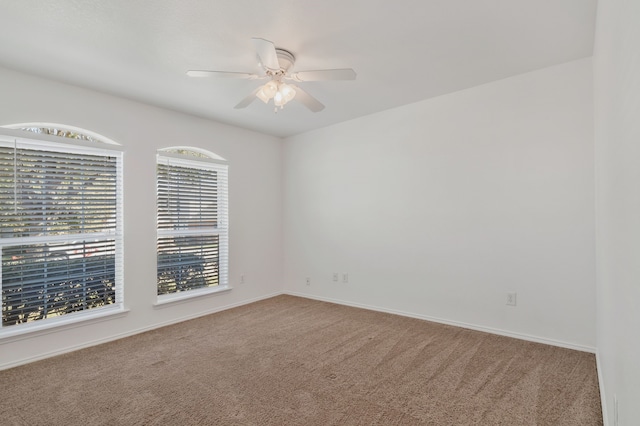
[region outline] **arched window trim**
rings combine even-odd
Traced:
[[[63,138],[67,141],[83,141],[120,146],[122,145],[104,136],[92,131],[78,127],[62,124],[39,122],[30,122],[28,123],[20,123],[0,126],[4,128],[23,131],[38,135],[45,135],[51,137]],[[72,136],[63,134],[61,135],[59,131],[70,133],[81,137]]]

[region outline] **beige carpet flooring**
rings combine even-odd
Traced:
[[[602,425],[602,419],[594,355],[398,316],[288,296],[277,297],[83,350],[0,372],[0,424],[5,425],[439,425]]]

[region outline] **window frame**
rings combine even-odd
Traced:
[[[123,151],[121,147],[112,143],[97,142],[30,132],[26,130],[18,130],[2,127],[0,131],[0,144],[4,145],[41,151],[57,152],[62,154],[110,156],[116,159],[115,191],[116,199],[116,207],[115,228],[110,231],[75,233],[47,236],[37,235],[33,236],[0,238],[0,255],[4,247],[11,246],[60,242],[62,243],[82,240],[91,241],[114,241],[114,252],[115,272],[114,279],[115,299],[114,303],[96,307],[75,311],[52,317],[48,317],[22,323],[4,326],[0,320],[0,339],[6,338],[65,325],[75,324],[125,312],[124,301],[124,271],[123,198]],[[0,293],[2,288],[2,267],[0,263]]]
[[[228,271],[229,257],[228,243],[229,239],[228,188],[228,162],[217,155],[199,148],[184,146],[171,147],[158,150],[156,157],[156,220],[157,244],[159,244],[161,238],[173,237],[204,236],[218,236],[218,284],[214,286],[207,286],[168,293],[159,294],[158,279],[156,283],[156,293],[157,301],[155,305],[159,306],[172,303],[231,290]],[[187,228],[183,230],[173,229],[160,229],[159,225],[160,219],[159,173],[157,167],[162,164],[168,166],[175,166],[217,171],[218,194],[216,199],[217,205],[217,226],[193,228]],[[172,151],[176,150],[191,151],[198,155],[179,154]],[[157,259],[160,252],[157,245]],[[160,265],[156,264],[156,272]]]

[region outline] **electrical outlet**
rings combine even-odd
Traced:
[[[348,283],[349,281],[348,277],[348,273],[343,273],[342,276],[342,282],[344,283]]]
[[[332,276],[333,282],[338,282],[339,280],[339,274],[335,272],[334,272]]]
[[[242,274],[240,276],[240,284],[244,284],[245,282],[245,276],[246,275]]]
[[[307,277],[306,280],[306,284],[308,287],[311,283],[311,281],[310,277]]]
[[[506,304],[512,306],[516,306],[517,302],[517,293],[513,292],[508,292],[507,295]]]

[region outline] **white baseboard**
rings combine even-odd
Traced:
[[[329,298],[321,297],[295,292],[285,291],[284,294],[343,305],[392,314],[424,320],[438,323],[460,327],[523,340],[576,350],[581,352],[596,353],[596,348],[588,346],[525,334],[472,324],[407,312],[345,301]]]
[[[282,292],[277,292],[266,295],[223,306],[200,312],[164,322],[145,327],[139,328],[123,333],[112,335],[108,337],[91,341],[78,345],[70,346],[59,350],[48,352],[35,356],[21,359],[17,361],[0,364],[0,371],[37,361],[63,354],[90,347],[149,331],[166,326],[178,323],[200,317],[234,308],[274,297],[283,294]]]
[[[600,396],[601,402],[601,406],[603,418],[603,426],[608,426],[609,424],[608,418],[607,401],[605,393],[604,381],[603,376],[603,372],[601,364],[599,351],[596,351],[596,364],[598,377]]]

